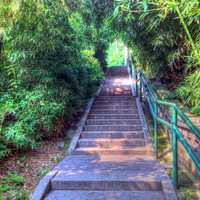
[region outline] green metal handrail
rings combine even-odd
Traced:
[[[178,141],[180,142],[193,162],[199,172],[200,170],[200,159],[197,155],[192,147],[184,137],[182,133],[181,133],[177,124],[177,118],[180,117],[185,125],[188,127],[191,132],[196,138],[196,139],[200,141],[200,131],[191,121],[179,107],[174,103],[160,99],[158,97],[156,93],[153,89],[149,80],[147,79],[142,71],[138,72],[136,70],[131,62],[129,62],[129,67],[133,81],[134,85],[133,86],[137,96],[139,97],[142,102],[144,97],[148,104],[149,109],[153,119],[153,140],[156,156],[158,156],[158,123],[170,129],[172,137],[172,143],[173,169],[173,178],[174,186],[177,187],[178,185]],[[171,120],[168,121],[164,118],[159,117],[158,112],[158,107],[161,106],[168,107],[171,111]]]

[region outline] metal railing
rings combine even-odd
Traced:
[[[200,157],[194,148],[187,139],[182,132],[179,125],[177,123],[177,118],[181,119],[183,124],[189,129],[191,134],[195,137],[198,142],[200,141],[200,131],[191,121],[181,109],[174,103],[160,99],[154,90],[149,80],[147,79],[142,71],[138,72],[136,70],[131,62],[129,62],[129,70],[130,70],[133,82],[133,87],[136,93],[140,100],[146,102],[153,120],[153,140],[156,156],[158,156],[158,124],[163,126],[169,129],[172,147],[172,160],[173,164],[172,173],[174,186],[177,187],[178,185],[178,142],[180,142],[187,153],[193,162],[197,170],[200,171]],[[162,113],[163,110],[159,107],[166,107],[169,111],[170,115],[166,118]]]

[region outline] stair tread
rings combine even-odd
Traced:
[[[127,155],[131,156],[140,155],[145,155],[152,156],[153,154],[153,150],[148,148],[144,145],[145,146],[138,146],[126,148],[124,147],[117,148],[113,147],[114,148],[94,147],[77,147],[75,151],[71,154],[76,155],[110,155],[108,154],[117,155]]]
[[[163,193],[159,191],[134,191],[135,192],[131,191],[83,191],[75,190],[77,191],[70,190],[72,191],[62,190],[55,190],[50,193],[47,196],[44,200],[57,200],[55,199],[62,200],[116,200],[114,199],[126,200],[130,199],[135,200],[163,200],[165,199]]]
[[[98,138],[94,139],[80,139],[79,142],[79,147],[86,147],[91,148],[91,147],[111,149],[115,149],[119,150],[121,148],[127,147],[131,148],[140,146],[144,146],[145,144],[145,140],[143,139],[120,139],[122,138],[114,139],[101,139]]]
[[[73,155],[65,158],[55,169],[59,171],[56,176],[52,179],[52,183],[57,184],[60,182],[77,181],[82,181],[86,182],[90,181],[97,182],[101,181],[108,182],[127,182],[125,183],[146,182],[150,183],[153,182],[159,182],[166,179],[167,176],[164,170],[161,166],[158,161],[154,160],[153,161],[153,157],[147,156],[135,156],[134,158],[130,158],[130,156],[100,156],[102,157],[92,155],[88,156],[83,155],[79,155],[73,156]]]
[[[96,139],[85,139],[81,138],[80,141],[93,141],[108,142],[116,142],[125,141],[130,142],[139,141],[143,141],[143,139],[130,139],[120,138],[108,139],[110,138],[106,139],[100,139],[102,138]]]

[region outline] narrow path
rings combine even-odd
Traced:
[[[154,157],[152,146],[147,139],[148,137],[144,132],[136,99],[131,92],[131,86],[126,67],[109,70],[107,77],[103,88],[99,96],[96,98],[88,117],[77,146],[73,153],[65,158],[56,168],[57,174],[50,180],[50,192],[46,195],[45,200],[118,200],[163,200],[165,199],[172,200],[176,198],[171,182],[164,169]]]

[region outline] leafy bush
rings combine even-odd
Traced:
[[[84,45],[79,44],[80,37],[84,37],[84,34],[78,35],[69,22],[69,18],[68,13],[60,1],[47,1],[41,2],[30,0],[20,2],[17,12],[14,12],[12,22],[5,30],[5,35],[3,52],[4,60],[1,64],[0,70],[4,75],[0,82],[4,85],[0,90],[1,94],[0,103],[0,158],[6,156],[10,149],[17,148],[35,148],[42,138],[51,136],[57,129],[55,122],[60,119],[69,120],[80,108],[85,103],[87,99],[95,90],[102,76],[101,68],[97,60],[93,57],[94,51],[83,49]]]

